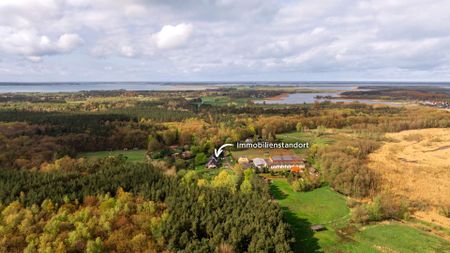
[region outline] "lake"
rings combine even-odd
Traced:
[[[280,99],[274,100],[262,100],[254,101],[255,103],[260,104],[264,103],[265,104],[297,104],[310,103],[327,101],[336,102],[358,102],[372,104],[383,104],[396,105],[400,104],[399,102],[383,101],[363,99],[318,99],[314,97],[319,96],[325,96],[338,97],[340,92],[335,92],[333,93],[292,93]]]

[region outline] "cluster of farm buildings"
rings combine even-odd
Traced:
[[[266,159],[257,157],[250,160],[247,156],[242,156],[236,161],[245,168],[254,168],[260,171],[272,171],[274,172],[289,171],[297,173],[301,172],[305,169],[306,165],[305,160],[298,156],[294,155],[273,155]],[[208,168],[215,168],[218,166],[219,160],[212,156],[207,165]]]

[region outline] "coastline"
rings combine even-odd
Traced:
[[[288,97],[289,95],[289,93],[282,93],[282,94],[275,96],[262,99],[265,100],[269,100],[271,101],[282,100]]]

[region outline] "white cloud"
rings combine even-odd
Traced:
[[[23,56],[32,61],[40,61],[42,56],[60,54],[70,53],[82,44],[82,39],[76,34],[61,34],[56,41],[52,41],[47,35],[38,35],[34,30],[20,30],[16,31],[11,29],[0,29],[0,36],[3,38],[0,42],[0,51],[9,54],[17,54]]]
[[[62,35],[61,35],[56,43],[56,48],[58,52],[65,53],[70,52],[80,45],[81,45],[83,41],[78,34],[64,34]]]
[[[193,30],[193,26],[190,24],[182,23],[175,26],[167,25],[163,26],[161,30],[157,33],[151,37],[155,39],[157,47],[161,49],[172,49],[177,48],[184,45],[188,40],[192,34]]]
[[[239,79],[247,77],[261,79],[266,77],[299,79],[310,76],[322,79],[333,79],[335,73],[344,76],[348,73],[373,76],[378,75],[382,78],[418,76],[438,78],[450,76],[450,17],[447,13],[450,6],[449,0],[355,0],[351,1],[337,0],[268,1],[248,0],[244,1],[232,0],[183,0],[0,0],[0,67],[5,66],[14,70],[7,73],[19,73],[22,67],[23,76],[64,70],[75,77],[91,75],[98,78],[105,71],[103,66],[114,66],[114,70],[121,70],[121,76],[135,76],[140,79],[167,78],[220,78]],[[83,65],[73,65],[69,59],[83,59]],[[328,78],[322,73],[330,73]]]
[[[135,52],[133,48],[129,46],[122,46],[120,49],[120,51],[122,55],[127,57],[131,57],[135,56]]]
[[[29,57],[25,57],[32,62],[40,62],[42,61],[42,57],[38,56],[27,56]]]

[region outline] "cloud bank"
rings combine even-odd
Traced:
[[[173,80],[183,81],[204,80],[448,80],[450,76],[450,18],[446,11],[450,8],[450,2],[445,0],[420,1],[416,0],[345,0],[256,1],[218,0],[202,1],[188,0],[182,1],[172,0],[1,0],[0,8],[0,81],[55,81],[146,80],[152,81]]]

